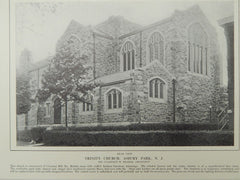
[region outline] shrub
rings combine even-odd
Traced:
[[[32,140],[33,140],[38,143],[41,142],[42,142],[44,133],[45,133],[46,129],[46,127],[34,127],[36,128],[32,128],[31,131],[31,136]]]
[[[18,141],[31,142],[29,141],[33,140],[38,143],[43,141],[43,135],[46,129],[46,127],[35,127],[30,130],[26,130],[18,131],[17,134],[17,139]]]
[[[73,127],[69,127],[69,130],[74,131],[124,131],[129,130],[133,131],[144,130],[148,131],[151,130],[214,130],[218,129],[217,124],[208,123],[202,124],[187,124],[167,123],[141,123],[139,124],[133,124],[127,125],[113,126],[107,125],[109,126],[99,126],[101,125],[95,126],[91,126],[77,127],[71,126]],[[64,130],[67,128],[63,127],[53,127],[54,130]]]
[[[117,132],[90,132],[68,131],[59,131],[54,130],[50,131],[46,131],[43,136],[43,141],[45,145],[50,146],[221,146],[233,146],[233,132],[205,131],[200,131],[196,132],[190,131],[183,132],[185,131],[147,132]]]
[[[22,131],[17,131],[17,140],[20,141],[28,142],[31,141],[31,134],[30,130],[20,130]]]

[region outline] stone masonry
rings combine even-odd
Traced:
[[[75,50],[89,57],[88,62],[82,62],[93,66],[93,71],[91,75],[94,81],[99,82],[101,85],[93,90],[93,109],[88,111],[84,110],[82,103],[69,102],[68,109],[68,120],[71,125],[90,123],[112,123],[167,122],[173,122],[174,111],[173,113],[173,81],[176,80],[175,89],[175,111],[176,122],[193,123],[200,123],[214,121],[213,117],[210,118],[210,105],[214,111],[219,109],[220,95],[220,54],[218,48],[218,43],[215,29],[214,29],[198,6],[194,6],[184,11],[175,11],[173,15],[168,18],[144,27],[130,22],[119,16],[112,16],[106,21],[94,27],[89,26],[85,27],[74,21],[71,22],[57,44],[57,49],[63,45],[70,38],[76,38]],[[188,43],[189,39],[188,34],[188,30],[191,24],[199,24],[207,35],[208,41],[207,68],[207,75],[192,72],[188,70]],[[149,61],[149,38],[155,32],[161,33],[163,40],[163,64],[158,60]],[[135,68],[131,70],[123,71],[123,59],[122,48],[126,42],[132,42],[134,49]],[[154,77],[158,78],[165,83],[164,98],[160,101],[151,100],[149,84]],[[122,106],[111,110],[108,109],[108,92],[115,89],[121,93],[122,101]],[[40,124],[54,124],[54,104],[50,98],[50,113],[48,118],[44,117],[45,121]],[[64,108],[62,108],[61,123],[64,124]]]

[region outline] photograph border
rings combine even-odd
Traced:
[[[15,82],[16,72],[13,70],[16,69],[14,54],[15,50],[14,40],[16,39],[14,34],[15,30],[14,20],[15,20],[14,13],[15,15],[13,4],[14,6],[16,0],[9,0],[9,94],[10,92],[9,99],[9,140],[10,144],[9,150],[12,151],[60,151],[64,152],[75,151],[133,151],[239,151],[239,138],[240,134],[239,129],[240,129],[239,122],[239,64],[239,52],[238,47],[239,39],[238,35],[239,31],[239,25],[238,8],[239,2],[236,0],[234,0],[235,6],[234,4],[235,9],[234,18],[234,75],[234,145],[232,146],[104,146],[92,146],[82,147],[73,146],[69,147],[63,146],[47,147],[28,147],[26,146],[22,147],[16,146],[16,122],[16,114],[14,110],[16,106],[16,91]]]

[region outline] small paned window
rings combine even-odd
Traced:
[[[208,40],[207,35],[203,29],[200,25],[201,24],[196,23],[196,24],[191,25],[188,31],[188,39],[189,37],[188,44],[188,71],[189,71],[196,73],[206,75],[208,75]]]
[[[134,47],[132,42],[128,41],[123,45],[122,51],[122,55],[123,63],[122,62],[123,68],[122,67],[123,71],[126,71],[131,70],[135,68],[135,52]]]
[[[158,32],[156,32],[152,34],[148,42],[149,54],[149,58],[151,63],[154,60],[159,60],[163,65],[164,63],[164,43],[162,35]]]
[[[107,105],[108,109],[117,109],[122,108],[122,94],[119,90],[115,89],[113,89],[107,93],[107,103],[108,103]]]
[[[160,99],[164,99],[166,89],[166,85],[165,82],[158,78],[156,78],[152,79],[149,83],[149,97],[152,98]]]

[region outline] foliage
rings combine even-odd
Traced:
[[[19,73],[27,73],[29,71],[29,67],[31,66],[33,60],[32,53],[32,52],[25,48],[21,53],[19,60],[19,70],[18,68]]]
[[[30,79],[27,73],[23,73],[18,75],[17,74],[16,81],[16,102],[17,114],[25,114],[30,110],[31,106],[31,101],[30,88],[29,81]]]
[[[31,131],[31,139],[38,143],[43,141],[43,136],[46,130],[46,127],[34,127],[36,128],[32,128]]]
[[[30,142],[32,140],[31,135],[31,131],[29,130],[20,130],[22,131],[17,131],[17,140],[19,141]]]
[[[39,97],[43,98],[42,97],[53,94],[56,95],[61,99],[65,101],[71,100],[75,100],[84,101],[83,96],[87,94],[88,91],[93,89],[94,85],[87,82],[87,75],[91,67],[84,66],[82,62],[86,60],[87,56],[81,56],[76,52],[72,50],[72,42],[68,42],[59,49],[53,59],[52,58],[52,63],[50,67],[43,76],[43,82],[42,80],[43,87],[39,93]]]
[[[54,95],[58,97],[62,101],[65,103],[65,121],[67,127],[67,101],[87,101],[85,97],[95,86],[93,83],[89,83],[89,77],[88,75],[91,69],[91,68],[82,63],[90,59],[86,56],[81,56],[78,50],[73,48],[74,44],[73,40],[69,40],[57,50],[56,54],[53,58],[50,66],[47,71],[43,74],[42,85],[43,85],[42,89],[38,93],[38,98],[40,102],[46,100],[50,95]]]
[[[218,127],[217,124],[208,123],[196,124],[188,124],[178,123],[180,124],[172,123],[139,123],[135,124],[116,126],[110,126],[112,125],[104,126],[86,126],[78,127],[72,126],[74,127],[69,127],[69,130],[74,131],[140,131],[144,130],[145,131],[158,130],[162,130],[167,131],[167,130],[171,131],[182,130],[190,130],[194,131],[207,130],[217,130]],[[63,130],[63,127],[55,127],[52,129],[57,130]]]
[[[45,133],[46,129],[46,127],[37,127],[33,128],[31,130],[27,130],[17,131],[17,140],[23,141],[26,142],[31,142],[29,141],[33,140],[38,143],[41,142],[42,142],[44,133]]]
[[[45,131],[45,133],[43,136],[43,142],[45,145],[56,146],[221,146],[226,146],[233,145],[233,132],[209,131],[173,131],[148,131],[136,132],[132,131],[126,132],[113,131],[105,132],[89,132],[67,131],[60,131],[53,130],[49,131]]]

